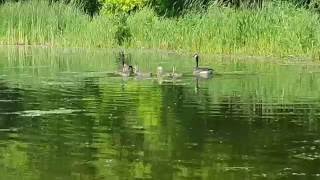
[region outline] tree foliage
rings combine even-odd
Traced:
[[[88,14],[92,16],[97,13],[98,13],[101,7],[99,0],[46,0],[50,2],[50,3],[57,2],[63,2],[67,4],[75,4],[83,10]],[[2,4],[8,2],[18,2],[29,1],[27,0],[0,0],[0,4]],[[40,1],[42,0],[38,0]]]
[[[62,1],[68,4],[75,4],[80,7],[87,13],[92,16],[98,12],[99,12],[100,8],[101,8],[101,4],[100,4],[99,0],[49,0],[49,2],[55,2]]]
[[[128,13],[136,9],[138,9],[146,5],[147,4],[147,0],[100,0],[101,5],[102,3],[102,8],[103,12],[108,14],[111,13],[111,14],[118,13],[124,13],[122,12]]]
[[[182,14],[186,10],[193,8],[205,8],[212,4],[217,4],[222,6],[235,7],[233,8],[246,7],[262,7],[262,2],[269,2],[265,0],[201,0],[47,0],[50,2],[55,2],[60,1],[64,2],[68,4],[76,4],[80,7],[87,13],[92,16],[100,12],[101,9],[103,13],[117,13],[121,12],[128,13],[141,8],[144,6],[149,5],[158,13],[162,15],[171,16],[176,16]],[[277,2],[289,2],[294,4],[298,7],[304,7],[310,9],[315,9],[319,11],[320,0],[271,0]],[[29,1],[27,0],[0,0],[0,4],[7,2]]]

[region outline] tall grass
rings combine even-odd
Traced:
[[[103,15],[96,16],[92,19],[79,10],[76,6],[72,6],[61,3],[54,3],[50,5],[44,1],[34,0],[23,3],[8,3],[0,6],[0,44],[46,45],[68,47],[104,47],[109,48],[118,46],[117,35],[121,25],[125,25],[130,35],[124,46],[135,48],[143,48],[164,49],[188,52],[198,51],[202,53],[261,55],[287,55],[318,56],[320,45],[320,28],[319,15],[306,9],[296,7],[288,3],[268,3],[262,10],[244,9],[235,9],[212,6],[203,12],[191,11],[180,18],[166,18],[157,16],[151,8],[146,8],[128,16],[125,24],[117,22],[117,17],[107,17]]]
[[[191,12],[183,17],[176,19],[172,19],[158,18],[151,10],[146,9],[137,13],[129,18],[129,22],[134,40],[132,42],[133,47],[145,46],[147,48],[182,49],[186,51],[199,51],[209,53],[215,53],[228,54],[233,53],[240,54],[267,55],[306,55],[317,54],[320,46],[320,27],[319,16],[316,14],[304,9],[297,9],[289,4],[270,4],[261,10],[250,10],[248,9],[236,10],[228,8],[223,8],[215,6],[210,7],[208,11],[204,13]]]
[[[36,0],[16,3],[7,3],[1,6],[0,7],[0,44],[7,44],[38,45],[63,46],[70,46],[93,47],[101,46],[108,47],[113,47],[113,35],[115,30],[113,26],[108,24],[112,24],[107,18],[97,17],[92,20],[75,6],[69,6],[63,3],[54,3],[50,4],[46,1]]]

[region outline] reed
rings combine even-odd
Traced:
[[[139,12],[129,18],[129,26],[131,27],[133,40],[131,46],[135,47],[156,48],[175,50],[183,50],[189,52],[199,51],[206,53],[231,54],[262,55],[307,55],[318,54],[320,35],[320,31],[319,15],[304,9],[295,7],[289,4],[273,4],[268,5],[261,10],[256,10],[244,9],[236,10],[228,8],[223,8],[215,6],[210,7],[207,12],[191,12],[180,18],[176,19],[169,19],[157,17],[150,9],[146,9]]]
[[[5,18],[0,18],[0,43],[4,45],[43,45],[65,47],[97,47],[101,46],[108,47],[113,47],[113,38],[114,30],[111,21],[107,18],[98,16],[93,19],[81,11],[74,5],[67,5],[63,3],[55,3],[49,4],[49,2],[45,1],[32,0],[32,1],[13,3],[7,3],[1,6],[0,7],[0,17],[7,17]]]
[[[158,16],[150,7],[145,8],[127,16],[124,22],[119,23],[119,19],[124,19],[117,16],[99,15],[91,18],[74,5],[67,5],[63,3],[56,3],[50,4],[45,1],[33,0],[21,3],[7,3],[0,6],[0,17],[6,17],[0,19],[0,45],[44,45],[60,47],[118,48],[119,34],[129,35],[121,45],[131,48],[164,49],[185,52],[192,52],[197,51],[201,53],[253,55],[272,56],[308,56],[319,57],[320,39],[320,23],[318,14],[303,8],[299,8],[289,3],[266,3],[264,7],[258,10],[245,8],[235,9],[213,5],[205,10],[190,10],[182,16],[175,18],[167,18]],[[121,32],[124,28],[125,32]]]

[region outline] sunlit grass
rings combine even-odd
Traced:
[[[236,9],[215,6],[211,6],[205,11],[191,11],[180,18],[168,18],[160,17],[150,8],[143,9],[129,16],[125,24],[130,32],[130,40],[125,41],[123,46],[134,48],[164,49],[185,52],[194,52],[220,54],[233,54],[275,56],[308,56],[319,57],[320,28],[319,15],[306,9],[296,7],[287,3],[276,4],[268,3],[261,10],[247,9]],[[109,48],[118,47],[116,35],[120,25],[116,22],[118,18],[99,15],[92,19],[75,6],[58,3],[49,4],[48,2],[35,0],[22,3],[8,3],[0,6],[0,44],[7,45],[44,45],[60,47],[68,47]]]
[[[77,47],[97,47],[101,46],[108,47],[113,47],[113,38],[114,30],[111,22],[106,18],[100,17],[96,17],[92,20],[75,6],[69,5],[69,6],[63,3],[54,3],[50,4],[46,1],[39,1],[35,0],[32,1],[16,3],[6,3],[0,7],[0,43],[7,45],[39,45]]]
[[[139,12],[129,18],[129,22],[132,32],[134,40],[131,46],[143,46],[147,48],[159,48],[189,51],[198,51],[208,53],[231,54],[268,55],[310,55],[318,52],[320,35],[320,29],[319,16],[316,14],[304,9],[298,9],[288,4],[270,4],[261,10],[247,10],[249,9],[237,10],[213,6],[205,13],[197,13],[193,12],[177,19],[167,19],[157,17],[151,10],[147,9]]]

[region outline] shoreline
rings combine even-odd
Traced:
[[[269,3],[262,9],[258,11],[252,11],[248,9],[240,9],[235,11],[230,8],[223,8],[216,6],[210,6],[206,11],[199,13],[190,11],[186,15],[175,18],[168,18],[162,17],[155,13],[153,9],[147,7],[130,14],[123,22],[115,15],[99,14],[91,19],[84,13],[75,7],[62,4],[50,4],[31,0],[25,3],[6,3],[0,7],[0,16],[9,17],[0,19],[0,45],[5,46],[11,46],[53,48],[94,49],[118,49],[124,46],[128,49],[147,50],[185,55],[192,55],[196,52],[205,56],[236,57],[243,57],[250,58],[255,57],[273,59],[307,59],[320,60],[320,27],[319,14],[301,8],[297,8],[287,3],[279,4]],[[19,11],[24,11],[24,16],[20,16]],[[34,11],[35,7],[42,11]]]
[[[112,48],[94,47],[66,47],[58,46],[36,45],[6,45],[0,44],[0,48],[24,48],[22,49],[35,48],[51,49],[62,50],[82,51],[84,50],[90,52],[101,52],[105,50],[115,52],[121,50],[127,51],[131,53],[135,51],[145,53],[161,53],[171,55],[177,55],[185,57],[191,57],[195,52],[178,51],[172,50],[161,49],[141,48],[130,48],[116,47]],[[266,56],[256,55],[231,54],[225,54],[205,53],[200,53],[200,55],[206,58],[213,58],[221,60],[221,59],[225,59],[243,61],[255,61],[253,62],[261,61],[266,62],[264,61],[278,62],[283,63],[284,61],[288,61],[297,63],[306,62],[320,62],[320,61],[314,59],[309,56],[293,56],[295,55],[283,56],[282,57],[275,55]]]

